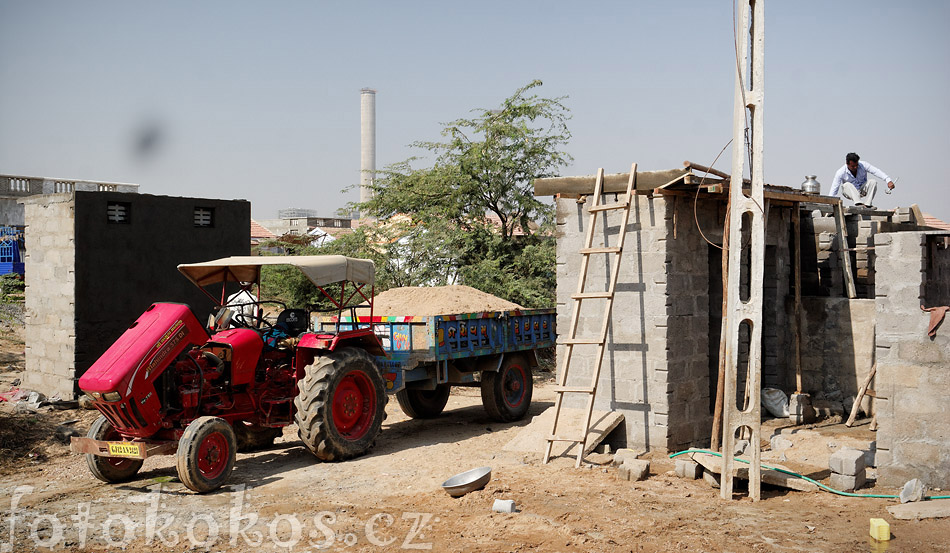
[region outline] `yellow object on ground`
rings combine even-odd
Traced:
[[[889,525],[886,520],[878,518],[870,518],[870,536],[876,540],[881,541],[886,541],[890,539],[890,534]]]

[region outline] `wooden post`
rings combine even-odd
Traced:
[[[794,302],[794,313],[795,353],[796,388],[796,393],[802,393],[803,389],[801,354],[802,330],[803,330],[801,296],[801,263],[800,202],[794,202],[792,218],[793,226],[793,236],[794,284],[795,289]]]
[[[723,401],[725,382],[725,365],[728,327],[726,314],[728,306],[728,286],[729,252],[730,216],[731,202],[727,200],[724,226],[721,264],[722,280],[722,298],[720,338],[716,395],[715,401],[711,437],[711,450],[719,452],[721,445]]]

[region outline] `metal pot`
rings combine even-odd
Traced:
[[[808,195],[819,195],[821,192],[821,187],[820,183],[816,180],[817,176],[815,175],[806,175],[805,180],[801,186],[802,193]]]

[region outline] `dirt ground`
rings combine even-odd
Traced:
[[[950,523],[947,519],[912,522],[895,520],[884,510],[892,501],[841,497],[826,493],[802,493],[764,486],[762,502],[753,503],[739,490],[735,501],[725,502],[706,482],[679,479],[672,473],[674,462],[663,455],[651,453],[651,475],[642,482],[621,481],[614,467],[573,468],[573,459],[562,458],[541,466],[539,454],[517,454],[501,450],[528,420],[500,425],[486,417],[477,388],[455,389],[445,414],[436,420],[415,421],[402,414],[394,400],[387,405],[388,418],[376,446],[367,456],[341,463],[319,463],[297,440],[295,427],[288,427],[271,449],[239,456],[228,486],[205,496],[192,493],[177,480],[173,456],[148,459],[135,481],[110,486],[92,478],[81,455],[73,455],[49,434],[59,420],[80,419],[74,426],[85,433],[95,412],[40,410],[39,414],[16,415],[37,421],[25,447],[43,454],[6,460],[0,473],[0,551],[129,551],[346,551],[591,552],[742,551],[912,552],[949,551]],[[492,479],[485,488],[460,498],[450,498],[439,485],[453,474],[483,465],[492,467]],[[0,391],[6,390],[22,364],[22,342],[0,341]],[[530,418],[554,403],[553,386],[549,378],[538,378]],[[869,518],[880,517],[890,521],[893,541],[878,543],[868,537]],[[513,499],[519,511],[511,514],[492,512],[494,499]],[[9,413],[12,407],[3,403],[0,412]]]

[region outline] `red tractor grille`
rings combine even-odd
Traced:
[[[139,411],[134,401],[117,403],[100,401],[97,406],[101,413],[108,418],[115,428],[127,428],[132,429],[143,428],[147,426],[146,422]]]

